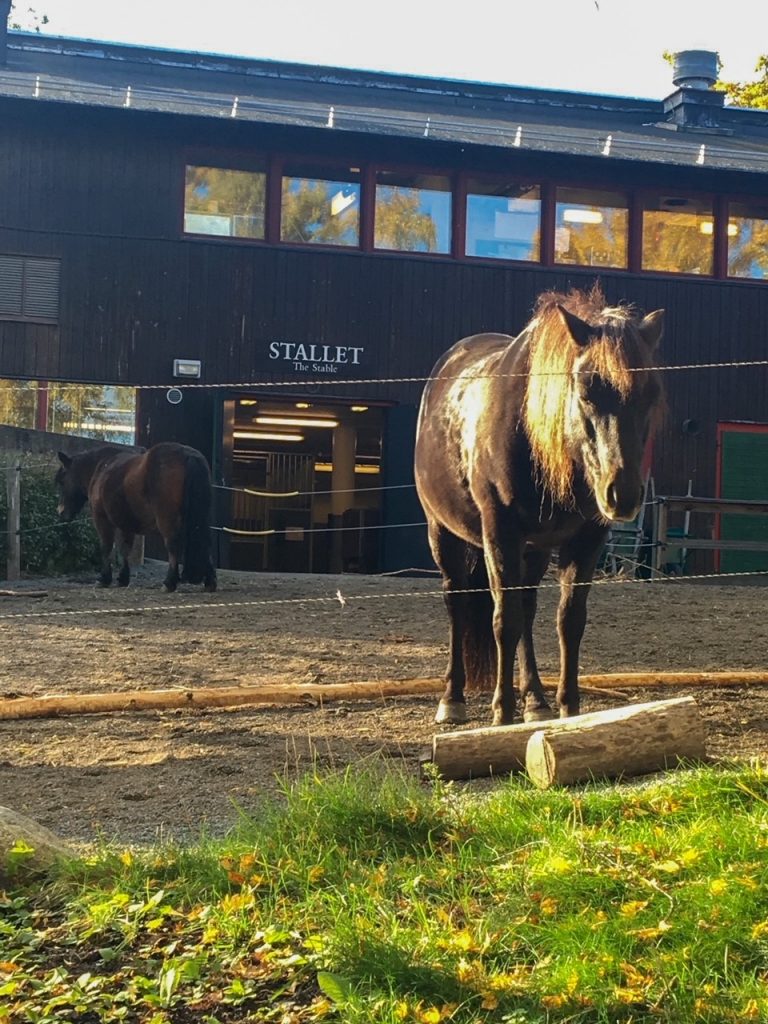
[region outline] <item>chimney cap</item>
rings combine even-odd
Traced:
[[[673,82],[675,86],[682,88],[709,89],[714,85],[717,80],[719,68],[719,57],[717,52],[702,50],[687,50],[678,52],[673,55]]]

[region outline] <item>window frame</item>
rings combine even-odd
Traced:
[[[256,153],[238,148],[187,147],[181,155],[178,200],[178,232],[183,241],[213,244],[279,247],[304,252],[311,251],[401,259],[422,259],[479,265],[491,267],[542,268],[566,272],[570,269],[617,275],[630,274],[689,280],[714,280],[756,286],[768,284],[768,279],[728,275],[728,204],[759,201],[762,196],[660,184],[651,186],[626,184],[607,179],[604,172],[591,179],[529,172],[517,156],[511,167],[482,169],[393,161],[367,155],[359,159],[346,153],[314,155],[303,148],[295,151],[265,148]],[[305,243],[281,241],[282,183],[286,165],[304,163],[333,174],[346,167],[360,167],[359,245],[339,245],[316,242]],[[449,184],[451,244],[447,253],[378,248],[374,245],[377,174],[381,171],[446,178]],[[467,193],[470,180],[494,181],[505,178],[540,186],[540,249],[537,261],[470,255],[464,251],[466,242]],[[266,174],[265,211],[265,237],[261,239],[191,233],[184,231],[185,169],[189,165]],[[619,267],[561,263],[554,260],[557,188],[566,188],[618,193],[627,199],[627,266]],[[676,194],[712,204],[714,228],[711,272],[706,274],[643,268],[643,216],[646,202],[661,194]]]

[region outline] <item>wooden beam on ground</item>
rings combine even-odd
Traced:
[[[341,700],[372,700],[390,697],[440,694],[445,686],[444,679],[417,678],[403,680],[363,681],[329,684],[279,684],[255,681],[243,686],[229,687],[195,687],[161,690],[138,690],[107,693],[55,695],[32,698],[0,699],[0,720],[7,720],[130,711],[159,710],[176,708],[229,707],[268,704],[295,704]],[[768,685],[768,672],[750,671],[729,672],[621,673],[582,676],[581,692],[627,699],[618,688],[664,686],[709,686]],[[557,687],[553,677],[544,677],[544,687],[550,691]],[[486,695],[475,695],[478,700]]]
[[[694,699],[690,696],[585,714],[564,719],[446,732],[433,736],[432,761],[444,779],[463,779],[506,774],[527,769],[538,786],[552,773],[547,785],[581,778],[587,764],[596,777],[619,768],[625,774],[638,774],[633,769],[636,763],[659,766],[664,757],[696,757],[704,754],[703,725]],[[557,734],[552,746],[555,753],[550,755],[550,740]],[[580,735],[590,738],[579,746]]]
[[[535,785],[543,789],[556,785],[566,785],[597,779],[637,776],[675,766],[681,762],[699,762],[705,757],[706,730],[694,697],[689,696],[670,700],[644,703],[564,720],[560,728],[535,732],[528,742],[525,761],[527,773]]]

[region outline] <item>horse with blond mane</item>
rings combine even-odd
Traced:
[[[493,724],[513,723],[517,709],[512,673],[516,651],[519,658],[519,692],[524,721],[552,718],[536,664],[533,639],[538,587],[556,549],[561,596],[557,616],[561,665],[556,700],[562,718],[579,713],[578,662],[590,585],[612,520],[630,521],[637,515],[643,496],[641,469],[644,451],[662,405],[662,386],[653,360],[663,330],[663,309],[640,318],[630,305],[608,306],[598,285],[589,291],[549,292],[540,295],[532,318],[519,335],[481,334],[460,340],[439,359],[424,390],[419,415],[415,453],[415,484],[427,518],[430,547],[443,576],[443,589],[450,622],[446,686],[435,721],[452,725],[466,721],[465,688],[493,689]]]

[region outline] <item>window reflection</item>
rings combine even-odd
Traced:
[[[186,171],[184,230],[188,233],[264,239],[266,178],[265,171],[246,171],[198,166],[187,166]]]
[[[768,203],[756,201],[729,203],[729,211],[727,232],[728,244],[728,276],[760,279],[768,278]]]
[[[642,269],[693,274],[711,274],[713,267],[713,219],[712,204],[710,200],[691,197],[668,195],[657,195],[644,200],[643,210]]]
[[[468,182],[466,216],[466,255],[489,258],[530,261],[539,259],[541,206],[539,186],[506,181],[473,179]]]
[[[282,184],[281,240],[290,243],[359,246],[359,223],[360,193],[359,174],[356,170],[346,169],[331,176],[326,168],[321,170],[317,166],[298,165],[285,168]]]
[[[45,425],[46,430],[56,433],[80,436],[116,443],[131,445],[135,443],[136,393],[135,388],[95,384],[77,385],[62,383],[45,384],[37,381],[19,381],[2,379],[0,383],[0,424],[30,429]]]
[[[377,175],[375,206],[375,247],[379,249],[419,252],[449,253],[451,248],[451,182],[446,176],[379,171]]]
[[[628,208],[626,198],[623,194],[614,192],[569,188],[557,188],[556,195],[555,259],[559,263],[623,268],[627,266],[628,240]]]

